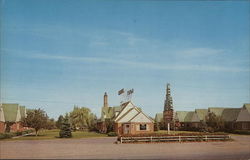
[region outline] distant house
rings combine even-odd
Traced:
[[[184,127],[185,127],[185,118],[188,113],[188,111],[176,111],[175,114],[175,124],[177,128]]]
[[[145,114],[137,107],[130,101],[125,103],[124,103],[121,105],[122,109],[119,114],[115,117],[114,121],[115,125],[115,132],[118,134],[132,134],[149,133],[154,131],[154,120]]]
[[[1,104],[0,109],[0,132],[14,132],[20,130],[24,129],[23,128],[21,124],[21,119],[24,117],[26,117],[26,110],[25,106],[21,106],[18,104],[11,104],[3,103],[5,104]]]
[[[241,108],[239,113],[237,119],[236,118],[237,129],[242,130],[250,130],[250,104],[244,104],[242,108]]]
[[[97,129],[102,133],[106,133],[107,131],[107,126],[106,122],[109,121],[113,123],[115,117],[118,115],[122,108],[120,107],[122,106],[118,106],[110,107],[108,104],[108,96],[106,92],[105,91],[104,98],[104,103],[102,108],[101,109],[101,118],[98,120],[97,125]]]
[[[232,130],[236,129],[236,121],[241,109],[239,108],[225,108],[223,111],[221,116],[224,122],[225,126],[226,129],[230,129]]]

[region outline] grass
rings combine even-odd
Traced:
[[[32,135],[16,138],[12,139],[14,138],[8,139],[3,139],[8,141],[11,140],[41,140],[58,139],[76,139],[83,138],[100,137],[107,137],[107,135],[106,134],[102,134],[94,132],[86,132],[80,131],[72,132],[72,138],[58,138],[59,136],[59,130],[57,129],[53,129],[55,130],[42,130],[40,131],[38,136]]]

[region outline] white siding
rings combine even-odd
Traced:
[[[138,111],[135,109],[131,109],[133,110],[129,111],[129,113],[127,113],[124,117],[117,121],[119,123],[127,122],[131,119],[137,114],[138,114]]]
[[[126,107],[125,105],[125,107],[115,119],[115,122],[117,120],[130,109],[134,107],[130,102]]]
[[[153,122],[141,112],[141,113],[136,116],[136,117],[131,120],[131,122],[144,123],[148,123]]]
[[[22,121],[21,120],[21,115],[20,110],[20,106],[18,106],[18,108],[16,118],[16,122]]]
[[[4,108],[0,107],[0,120],[1,122],[5,122],[5,117],[4,116],[3,109]]]

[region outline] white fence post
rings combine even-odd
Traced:
[[[122,136],[120,141],[121,141],[122,144]]]
[[[179,142],[181,142],[181,136],[179,136]]]
[[[205,141],[209,140],[207,138],[207,134],[205,137]]]
[[[152,135],[150,141],[152,142]]]

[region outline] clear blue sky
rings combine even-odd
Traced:
[[[80,0],[1,0],[1,103],[18,103],[29,108],[43,108],[50,117],[56,118],[61,114],[71,111],[74,104],[76,105],[88,107],[99,116],[103,101],[103,92],[108,92],[110,106],[119,105],[120,97],[116,94],[120,88],[134,88],[133,102],[144,110],[144,112],[154,117],[155,113],[163,111],[166,83],[171,83],[173,101],[175,110],[193,110],[197,108],[220,107],[240,107],[245,103],[249,103],[250,99],[250,30],[250,1],[204,1],[174,1],[126,0],[122,1],[112,0],[100,1]]]

